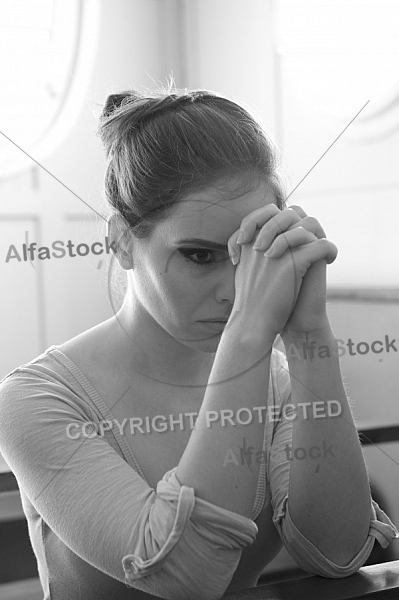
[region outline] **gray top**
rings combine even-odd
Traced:
[[[357,571],[369,557],[376,537],[384,548],[399,532],[373,500],[370,508],[370,532],[364,546],[350,564],[344,567],[334,564],[298,531],[290,517],[287,503],[290,463],[283,448],[292,441],[292,420],[266,419],[263,448],[265,459],[261,463],[257,492],[251,519],[195,497],[193,488],[182,486],[175,475],[177,466],[167,472],[154,490],[148,484],[127,441],[116,426],[98,435],[98,424],[113,418],[112,412],[76,365],[54,345],[37,358],[13,370],[0,381],[0,451],[17,478],[45,600],[97,600],[113,598],[148,598],[148,594],[171,599],[216,600],[222,597],[240,561],[242,550],[254,542],[258,531],[255,520],[266,505],[270,504],[273,511],[273,522],[284,544],[301,568],[309,572],[329,577],[342,577]],[[283,354],[274,348],[271,359],[268,403],[276,416],[289,402],[291,393],[287,361]],[[86,427],[87,437],[73,435],[77,426]]]

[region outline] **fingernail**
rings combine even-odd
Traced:
[[[272,256],[276,253],[275,252],[274,248],[272,248],[270,249],[264,253],[264,256],[267,257],[274,257]]]
[[[237,242],[235,243],[241,243],[244,239],[244,233],[241,231],[237,239]]]
[[[229,245],[228,246],[228,250],[229,256],[231,260],[233,265],[237,264],[238,260],[238,257],[233,248]]]

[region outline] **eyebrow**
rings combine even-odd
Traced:
[[[198,238],[191,238],[187,239],[183,239],[176,242],[176,244],[184,244],[186,243],[195,245],[200,247],[216,249],[221,250],[227,250],[227,244],[223,244],[219,243],[209,240]]]

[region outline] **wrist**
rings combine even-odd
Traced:
[[[329,325],[318,329],[306,332],[285,332],[281,337],[285,347],[286,356],[292,358],[296,357],[300,359],[307,358],[322,358],[334,356],[340,356],[338,348],[338,341]]]
[[[248,322],[241,316],[235,319],[231,326],[225,329],[218,345],[209,380],[210,384],[229,382],[229,380],[246,376],[250,370],[254,378],[256,373],[269,373],[269,367],[273,350],[274,336],[267,333],[262,334],[248,326]]]
[[[335,337],[333,332],[329,321],[327,315],[318,325],[309,330],[296,330],[284,329],[280,334],[281,339],[284,343],[303,342],[310,341],[327,340]]]
[[[253,314],[249,314],[242,310],[234,313],[229,320],[223,333],[222,339],[229,340],[230,343],[244,346],[270,349],[273,347],[277,334],[273,329],[265,320],[261,320]]]

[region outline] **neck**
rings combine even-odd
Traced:
[[[121,356],[121,360],[128,371],[134,370],[148,378],[172,386],[193,387],[206,387],[215,357],[215,353],[207,353],[195,350],[181,343],[162,328],[138,303],[132,308],[125,302],[120,310],[110,320],[112,347],[117,349]]]

